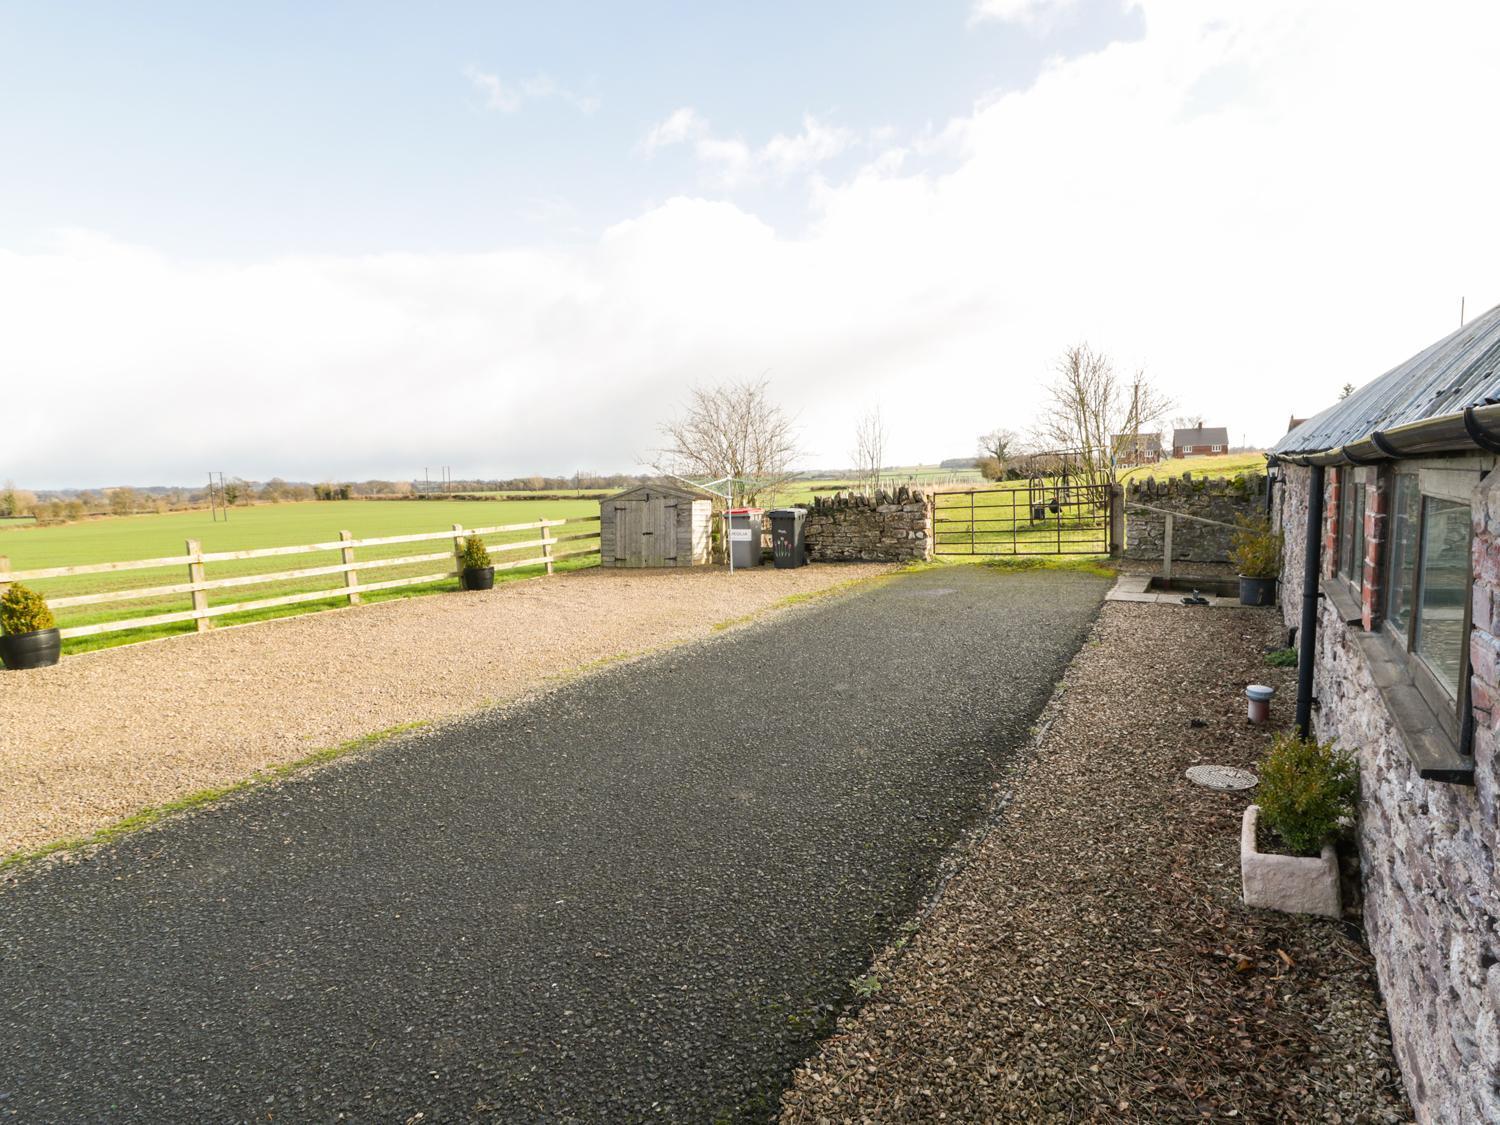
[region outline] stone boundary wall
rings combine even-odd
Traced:
[[[932,557],[933,542],[932,531],[933,507],[931,497],[924,490],[902,487],[892,493],[882,490],[872,496],[841,494],[816,497],[806,517],[804,529],[809,557],[814,561],[925,561]]]
[[[1500,848],[1500,527],[1500,473],[1491,473],[1473,495],[1473,632],[1474,787],[1421,779],[1409,758],[1386,693],[1378,687],[1368,651],[1371,605],[1362,606],[1367,620],[1346,619],[1326,596],[1319,601],[1313,733],[1355,752],[1360,764],[1359,844],[1365,928],[1388,1011],[1395,1053],[1417,1118],[1422,1122],[1500,1121],[1500,881],[1494,868]],[[1297,626],[1309,470],[1284,463],[1276,505],[1287,534],[1282,609],[1287,626]],[[1377,558],[1386,508],[1384,497],[1366,507],[1367,569]],[[1333,469],[1329,469],[1324,499],[1336,501]],[[1376,474],[1364,469],[1368,490],[1377,488]]]
[[[1194,476],[1189,471],[1179,477],[1128,482],[1125,491],[1125,557],[1133,559],[1162,559],[1164,550],[1165,515],[1129,506],[1133,503],[1141,503],[1232,524],[1241,516],[1261,517],[1265,514],[1266,476],[1257,473],[1243,474],[1231,478]],[[1230,530],[1187,519],[1174,520],[1173,560],[1200,562],[1229,562]]]

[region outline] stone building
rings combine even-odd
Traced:
[[[1500,840],[1500,703],[1500,474],[1492,472],[1500,452],[1500,312],[1497,307],[1290,431],[1272,451],[1273,513],[1286,535],[1282,595],[1286,625],[1296,628],[1302,656],[1297,718],[1318,738],[1335,740],[1359,756],[1361,797],[1358,829],[1365,921],[1408,1094],[1420,1120],[1434,1122],[1500,1121],[1500,886],[1495,867]]]

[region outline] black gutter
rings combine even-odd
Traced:
[[[1312,701],[1321,560],[1325,468],[1320,462],[1309,465],[1310,478],[1308,488],[1306,534],[1298,660],[1298,691],[1296,703],[1296,723],[1299,736],[1309,738]]]

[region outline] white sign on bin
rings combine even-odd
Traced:
[[[735,542],[749,542],[752,538],[752,532],[750,528],[730,528],[730,541]]]

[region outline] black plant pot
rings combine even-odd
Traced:
[[[1242,606],[1269,606],[1275,604],[1276,577],[1252,577],[1239,575],[1239,599]]]
[[[7,669],[22,670],[53,666],[59,662],[61,651],[61,639],[57,627],[20,634],[0,636],[0,661]]]
[[[462,572],[462,584],[464,589],[472,591],[488,590],[494,587],[494,566],[481,568],[465,568]]]

